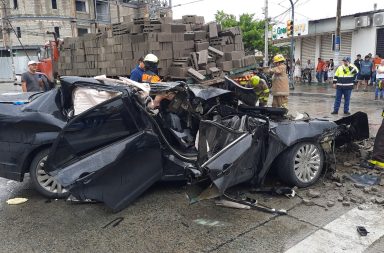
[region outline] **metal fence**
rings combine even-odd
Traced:
[[[14,74],[13,76],[12,65],[12,59],[9,57],[0,57],[0,81],[3,82],[13,82]],[[14,59],[15,74],[17,75],[21,75],[23,73],[27,71],[27,65],[29,60],[33,60],[38,61],[38,57],[36,56],[32,56],[29,58],[26,56],[15,56]]]

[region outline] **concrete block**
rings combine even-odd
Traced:
[[[195,31],[195,40],[205,40],[207,37],[207,32],[205,31]]]
[[[233,44],[227,44],[229,45],[224,45],[222,46],[223,52],[230,52],[235,51],[235,45]]]
[[[214,54],[218,55],[222,57],[224,56],[224,53],[222,51],[218,50],[217,49],[210,46],[208,48],[209,52],[213,53]]]
[[[230,71],[233,69],[232,61],[224,61],[218,65],[220,66],[218,67],[221,67],[223,71],[229,72]]]
[[[172,32],[171,25],[172,24],[167,23],[169,24],[162,24],[161,27],[161,32],[170,33]]]
[[[205,76],[199,73],[199,72],[192,68],[189,68],[188,70],[188,74],[199,81],[205,80]]]
[[[172,33],[158,33],[158,41],[161,42],[171,42],[173,41],[173,37]]]
[[[197,52],[198,58],[198,65],[207,64],[208,60],[208,50],[203,50],[199,52]]]
[[[189,32],[184,33],[184,40],[187,41],[193,41],[195,38],[195,33],[193,31],[189,31]]]
[[[209,23],[208,28],[209,26],[209,36],[210,38],[214,38],[218,37],[217,24],[216,22],[211,22],[213,23]]]
[[[183,24],[172,24],[171,27],[171,32],[174,33],[184,33],[186,30],[186,26]]]
[[[224,57],[226,61],[237,60],[242,58],[246,56],[245,55],[244,51],[233,51],[231,52],[226,52]]]
[[[233,69],[234,68],[242,68],[243,67],[242,63],[242,59],[235,59],[237,60],[232,60]]]
[[[195,43],[195,50],[197,51],[208,50],[209,46],[209,42],[201,42],[199,43]]]

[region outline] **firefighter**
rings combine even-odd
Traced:
[[[368,161],[370,165],[371,165],[375,168],[382,169],[384,169],[384,118],[378,131],[375,139],[374,146],[372,154],[372,159]],[[383,109],[382,116],[384,117],[384,111]]]
[[[161,81],[160,77],[158,75],[158,70],[157,68],[159,60],[157,56],[153,54],[147,54],[144,58],[144,68],[145,68],[144,72],[142,76],[142,82],[153,83],[157,83]]]
[[[272,107],[277,107],[288,108],[289,85],[288,75],[287,74],[284,55],[278,54],[273,57],[273,63],[276,66],[267,72],[273,73],[272,80],[272,92],[273,98]]]
[[[250,79],[248,86],[247,84],[248,87],[252,87],[255,91],[257,97],[256,102],[259,101],[259,105],[260,107],[264,107],[267,105],[270,92],[270,91],[267,84],[265,80],[261,79],[259,76],[255,75]]]

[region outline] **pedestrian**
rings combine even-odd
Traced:
[[[361,58],[361,54],[357,54],[356,58],[353,64],[358,68],[358,69],[360,73],[360,64],[362,60]]]
[[[306,76],[307,79],[309,84],[311,84],[312,80],[312,72],[314,68],[314,65],[312,64],[310,59],[308,59],[303,71]]]
[[[354,82],[355,75],[358,73],[357,67],[350,63],[350,57],[344,57],[342,61],[344,62],[339,66],[336,70],[333,81],[333,87],[336,88],[336,95],[333,112],[330,114],[337,114],[341,103],[342,96],[344,96],[344,114],[350,115],[349,108],[350,100]]]
[[[318,58],[318,62],[316,68],[316,78],[318,82],[318,83],[322,83],[323,79],[323,73],[324,73],[323,71],[325,62],[320,58]]]
[[[153,83],[157,83],[161,81],[160,77],[158,75],[158,68],[157,68],[159,61],[157,56],[153,54],[147,54],[144,58],[143,60],[145,68],[145,70],[142,76],[142,82]]]
[[[375,100],[377,100],[379,95],[380,95],[380,99],[383,99],[384,91],[384,59],[382,59],[380,64],[377,68],[376,73],[376,83],[375,96]]]
[[[273,73],[272,80],[272,94],[273,96],[272,107],[277,107],[288,108],[289,85],[289,82],[288,77],[286,71],[285,59],[283,55],[279,54],[278,54],[273,57],[273,62],[275,66],[275,67],[268,71],[272,73]]]
[[[37,62],[32,60],[28,62],[28,71],[22,74],[21,78],[22,90],[24,92],[35,92],[44,91],[44,84],[42,78],[42,74],[38,74],[37,71]]]
[[[381,59],[379,54],[376,54],[372,61],[373,65],[372,74],[372,84],[373,86],[376,82],[376,71],[377,67],[381,64]]]
[[[301,62],[299,58],[298,58],[295,63],[294,69],[294,73],[295,81],[297,82],[301,82]]]
[[[259,106],[261,107],[265,107],[268,103],[269,96],[270,92],[269,88],[265,80],[261,79],[259,76],[255,75],[254,76],[253,75],[249,81],[249,84],[246,85],[246,87],[252,87],[254,90],[257,97],[256,100],[256,104],[258,100],[259,102]]]
[[[360,69],[359,73],[357,77],[358,82],[357,83],[356,90],[358,91],[361,84],[363,86],[363,90],[367,92],[368,82],[371,78],[372,72],[372,63],[370,60],[369,55],[364,56],[364,60],[360,62]]]
[[[331,84],[333,82],[334,72],[334,63],[333,59],[331,59],[329,60],[328,71],[328,78],[327,82],[329,82]]]
[[[325,61],[324,67],[323,68],[324,78],[324,82],[327,82],[328,78],[329,63],[329,61]]]
[[[137,82],[142,82],[142,77],[144,73],[145,70],[144,59],[145,58],[141,57],[138,60],[138,65],[132,71],[130,75],[130,79]]]

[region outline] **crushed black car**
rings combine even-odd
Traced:
[[[253,107],[249,90],[243,89],[227,78],[226,89],[176,82],[151,85],[150,91],[131,81],[97,80],[92,78],[62,77],[60,87],[39,95],[24,107],[3,103],[0,108],[0,142],[3,150],[0,154],[0,176],[21,181],[28,171],[38,190],[47,196],[65,196],[69,193],[79,200],[95,200],[103,202],[115,212],[126,207],[158,180],[187,180],[192,183],[203,181],[212,183],[222,195],[229,187],[245,182],[250,182],[255,185],[262,185],[269,172],[274,169],[287,184],[305,187],[312,185],[320,176],[333,145],[342,145],[347,142],[369,138],[367,114],[360,112],[335,122],[307,117],[297,120],[286,116],[287,110],[280,108]],[[245,97],[247,102],[241,101]]]

